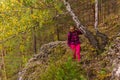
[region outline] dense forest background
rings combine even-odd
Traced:
[[[69,26],[71,25],[75,25],[74,20],[73,22],[72,18],[67,11],[62,1],[60,0],[0,0],[0,51],[1,49],[0,56],[0,74],[1,80],[16,80],[16,77],[18,73],[25,65],[32,56],[38,53],[39,53],[40,50],[39,50],[42,45],[50,42],[59,41],[66,41],[67,39],[67,33],[69,30]],[[100,31],[101,32],[105,34],[109,37],[109,45],[114,38],[120,31],[120,0],[98,0],[99,2],[98,6],[99,14],[98,27]],[[70,3],[73,10],[78,17],[82,24],[88,28],[88,29],[94,33],[95,33],[94,25],[95,21],[95,1],[93,0],[69,0]],[[89,44],[88,40],[83,36],[81,36],[81,39],[83,51],[88,51],[88,53],[91,53],[95,51],[93,47]],[[102,80],[104,79],[99,79]]]

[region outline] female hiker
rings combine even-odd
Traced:
[[[73,55],[73,59],[77,59],[79,63],[80,59],[80,56],[81,58],[80,53],[80,44],[79,35],[83,33],[79,30],[75,28],[77,27],[73,26],[70,26],[70,30],[68,34],[68,38],[67,42],[69,47],[71,48],[74,53]]]

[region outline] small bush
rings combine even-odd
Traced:
[[[77,66],[81,64],[78,63],[71,60],[73,59],[69,58],[67,62],[61,62],[63,61],[56,63],[52,64],[47,68],[46,72],[45,72],[41,75],[40,80],[88,80],[84,77],[83,72],[85,71],[80,70],[80,66]]]

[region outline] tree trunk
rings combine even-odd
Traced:
[[[69,2],[67,1],[69,0],[62,0],[66,8],[66,9],[72,17],[75,23],[76,23],[76,27],[82,31],[82,32],[85,36],[86,37],[87,37],[89,41],[93,46],[94,47],[98,50],[104,49],[105,48],[100,46],[100,45],[104,45],[104,46],[108,43],[103,41],[109,37],[106,37],[108,36],[101,34],[103,33],[97,32],[98,37],[100,37],[103,42],[100,43],[99,40],[98,41],[95,35],[92,35],[94,34],[87,29],[87,28],[82,25],[78,18],[73,11]],[[104,40],[102,39],[103,37],[104,39]]]
[[[98,0],[95,0],[95,22],[94,26],[96,33],[98,30]]]
[[[37,25],[34,26],[32,30],[33,40],[33,48],[34,54],[37,54],[37,47],[36,43],[37,45],[36,34],[36,26],[40,25],[36,22]],[[31,7],[31,14],[33,14],[33,9]]]
[[[57,40],[59,41],[60,40],[59,35],[59,29],[57,25],[56,26],[56,32]]]
[[[33,50],[35,54],[37,53],[36,42],[36,33],[35,35],[36,31],[35,33],[35,28],[34,26],[32,32],[33,30]]]
[[[2,60],[1,58],[2,62],[1,60],[2,65],[1,63],[2,74],[2,78],[3,80],[7,80],[6,72],[5,63],[5,59],[4,58],[5,54],[4,45],[2,44],[1,56]]]

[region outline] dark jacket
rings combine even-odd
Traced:
[[[67,43],[70,47],[71,44],[74,45],[80,44],[79,35],[83,33],[79,30],[75,30],[74,32],[69,32],[68,34],[68,38]]]

